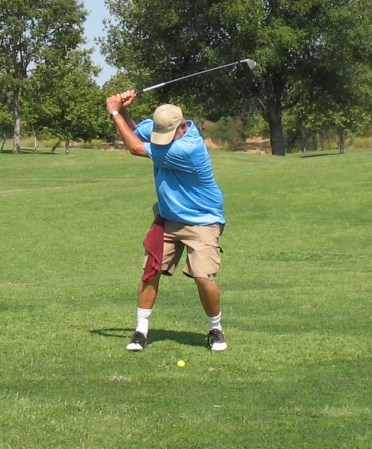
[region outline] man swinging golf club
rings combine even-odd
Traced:
[[[107,110],[114,122],[118,131],[131,154],[150,158],[154,165],[154,175],[157,197],[155,220],[144,241],[145,250],[144,271],[139,283],[137,303],[137,324],[130,343],[126,347],[128,351],[142,351],[146,345],[149,328],[149,321],[157,296],[161,274],[172,276],[179,262],[182,254],[186,249],[186,263],[182,272],[195,281],[201,302],[208,320],[209,330],[207,338],[209,348],[213,351],[224,351],[227,347],[221,324],[220,291],[215,279],[220,266],[221,258],[220,239],[225,223],[223,212],[223,195],[215,180],[209,155],[201,135],[193,122],[185,119],[180,108],[171,104],[160,105],[155,111],[152,119],[147,119],[136,125],[131,118],[128,108],[138,96],[133,89],[110,97],[106,100]]]

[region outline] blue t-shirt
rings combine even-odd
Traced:
[[[162,217],[168,220],[193,225],[206,225],[218,223],[224,224],[223,205],[223,195],[214,177],[210,158],[202,137],[193,121],[188,121],[188,128],[185,134],[168,145],[160,146],[150,142],[150,138],[153,127],[153,120],[147,119],[138,124],[135,130],[136,135],[144,142],[147,154],[154,164],[154,174],[159,212]]]

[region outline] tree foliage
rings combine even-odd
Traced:
[[[50,59],[46,62],[38,65],[30,79],[25,95],[25,114],[27,126],[35,131],[48,128],[49,132],[65,142],[65,148],[68,153],[70,141],[80,139],[87,141],[91,140],[104,132],[107,115],[103,107],[104,101],[103,94],[92,78],[99,70],[92,64],[90,51],[73,50],[68,52],[62,66],[59,60]]]
[[[58,57],[62,65],[67,53],[83,42],[83,26],[86,16],[86,12],[81,1],[73,0],[0,0],[0,75],[12,96],[11,106],[14,119],[14,152],[20,152],[21,100],[21,94],[26,85],[31,71],[40,63]]]
[[[0,137],[2,138],[2,142],[0,146],[0,151],[2,151],[6,140],[11,134],[13,126],[13,118],[11,112],[11,97],[8,92],[6,83],[5,82],[5,76],[0,76]]]
[[[303,98],[310,98],[313,91],[318,93],[310,99],[313,105],[321,104],[324,93],[327,99],[329,109],[346,97],[339,92],[347,92],[352,78],[352,66],[370,61],[371,22],[366,0],[299,0],[295,2],[287,0],[203,0],[196,2],[189,0],[177,0],[170,2],[163,0],[105,0],[113,16],[109,24],[108,36],[102,47],[111,62],[119,68],[125,69],[137,85],[163,81],[250,56],[258,61],[258,65],[253,74],[248,73],[246,67],[238,66],[233,70],[190,79],[186,82],[167,86],[155,95],[161,101],[182,97],[191,110],[198,103],[200,112],[213,119],[228,115],[245,114],[259,109],[269,124],[273,154],[285,155],[285,146],[282,120],[283,112],[299,104]]]

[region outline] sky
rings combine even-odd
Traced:
[[[105,61],[104,57],[100,54],[98,45],[94,43],[94,37],[101,37],[105,36],[104,26],[102,22],[103,18],[110,16],[104,4],[104,0],[84,0],[84,4],[88,14],[85,24],[85,34],[87,41],[87,48],[94,48],[95,50],[92,56],[93,61],[96,65],[100,66],[102,70],[100,74],[96,79],[96,81],[101,86],[107,81],[116,73],[116,69],[108,65]]]

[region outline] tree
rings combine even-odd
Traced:
[[[292,108],[309,92],[316,90],[319,96],[312,96],[312,105],[324,103],[322,96],[327,95],[329,111],[346,98],[339,93],[345,90],[349,92],[352,81],[352,68],[356,63],[368,60],[371,37],[367,30],[371,20],[366,15],[367,5],[364,0],[330,0],[325,3],[318,0],[299,0],[292,2],[285,0],[268,0],[263,2],[239,1],[230,5],[226,2],[219,3],[218,10],[227,39],[228,46],[243,50],[247,42],[253,42],[252,53],[259,63],[255,84],[255,98],[260,104],[263,115],[269,124],[271,143],[273,154],[285,155],[285,145],[282,120],[283,112]],[[248,6],[255,4],[255,10]],[[352,102],[355,106],[356,100],[355,96]]]
[[[350,2],[340,2],[340,7],[332,10],[333,21],[329,24],[322,24],[325,30],[317,56],[315,60],[308,59],[304,65],[305,70],[301,82],[301,96],[295,109],[303,118],[303,122],[310,131],[335,130],[339,138],[340,152],[344,151],[345,138],[348,132],[359,134],[369,128],[372,109],[371,72],[372,27],[370,9],[364,0]]]
[[[100,89],[94,81],[92,77],[98,73],[98,68],[93,65],[91,59],[91,51],[72,50],[68,52],[62,66],[59,60],[50,60],[45,63],[38,65],[29,81],[28,87],[25,93],[25,118],[29,129],[38,130],[46,128],[54,135],[65,142],[65,151],[69,153],[70,141],[74,139],[81,139],[89,141],[103,133],[107,117],[103,106],[104,102],[104,97]]]
[[[102,39],[102,49],[110,63],[127,72],[137,88],[202,70],[211,66],[221,63],[213,53],[213,49],[222,43],[223,36],[219,36],[219,21],[210,9],[214,2],[203,0],[197,2],[176,0],[170,3],[164,0],[127,1],[109,0],[105,4],[110,8],[111,16],[116,18],[118,23],[108,20],[108,34],[106,39]],[[148,103],[156,103],[160,100],[165,101],[172,97],[185,103],[186,109],[197,110],[200,114],[209,113],[209,118],[217,119],[228,112],[229,105],[224,104],[224,98],[230,98],[225,89],[219,91],[219,100],[213,94],[213,80],[218,81],[220,76],[230,87],[229,78],[221,72],[217,75],[212,74],[207,77],[193,78],[179,84],[177,83],[145,95],[153,100]],[[234,57],[234,52],[230,52],[229,59]],[[236,59],[242,59],[240,54]]]
[[[282,120],[283,112],[291,108],[300,101],[304,84],[310,89],[313,84],[320,87],[321,94],[326,87],[319,75],[329,79],[334,72],[338,73],[337,83],[349,83],[347,73],[340,70],[340,61],[346,60],[349,65],[355,63],[366,55],[370,40],[366,31],[370,22],[365,12],[367,8],[366,0],[298,0],[294,3],[287,0],[214,0],[203,0],[196,2],[189,0],[176,0],[170,3],[164,0],[105,0],[117,23],[112,22],[103,49],[111,63],[128,71],[132,78],[141,81],[159,81],[175,78],[181,75],[250,56],[258,61],[258,65],[251,78],[243,68],[237,67],[235,71],[189,80],[191,82],[172,85],[158,93],[158,97],[187,95],[187,104],[203,103],[203,111],[216,111],[219,116],[246,112],[258,106],[269,125],[272,150],[274,155],[285,155],[285,145]]]
[[[342,83],[337,73],[329,78],[327,89],[324,89],[326,82],[323,78],[323,85],[318,87],[312,83],[312,87],[303,85],[301,99],[291,111],[290,116],[292,134],[303,137],[304,141],[315,136],[319,137],[321,149],[323,138],[331,131],[338,136],[340,152],[344,152],[345,146],[345,141],[347,134],[361,135],[366,132],[371,125],[372,102],[371,81],[372,73],[367,64],[348,64],[344,61],[345,65],[343,69],[342,80],[348,79],[347,83]],[[344,72],[348,71],[348,78]],[[319,149],[317,144],[314,149]]]
[[[66,0],[62,1],[56,0],[0,0],[0,53],[1,73],[7,76],[8,89],[12,94],[12,109],[14,120],[14,138],[13,153],[20,153],[21,105],[21,94],[27,83],[30,73],[40,62],[48,60],[52,54],[58,54],[61,64],[68,51],[77,47],[83,40],[83,26],[86,16],[86,12],[81,1],[75,0]]]
[[[13,124],[13,120],[11,110],[11,100],[8,90],[7,92],[6,75],[0,76],[0,134],[2,141],[0,147],[0,152],[2,152],[5,144],[6,139],[11,135]]]

